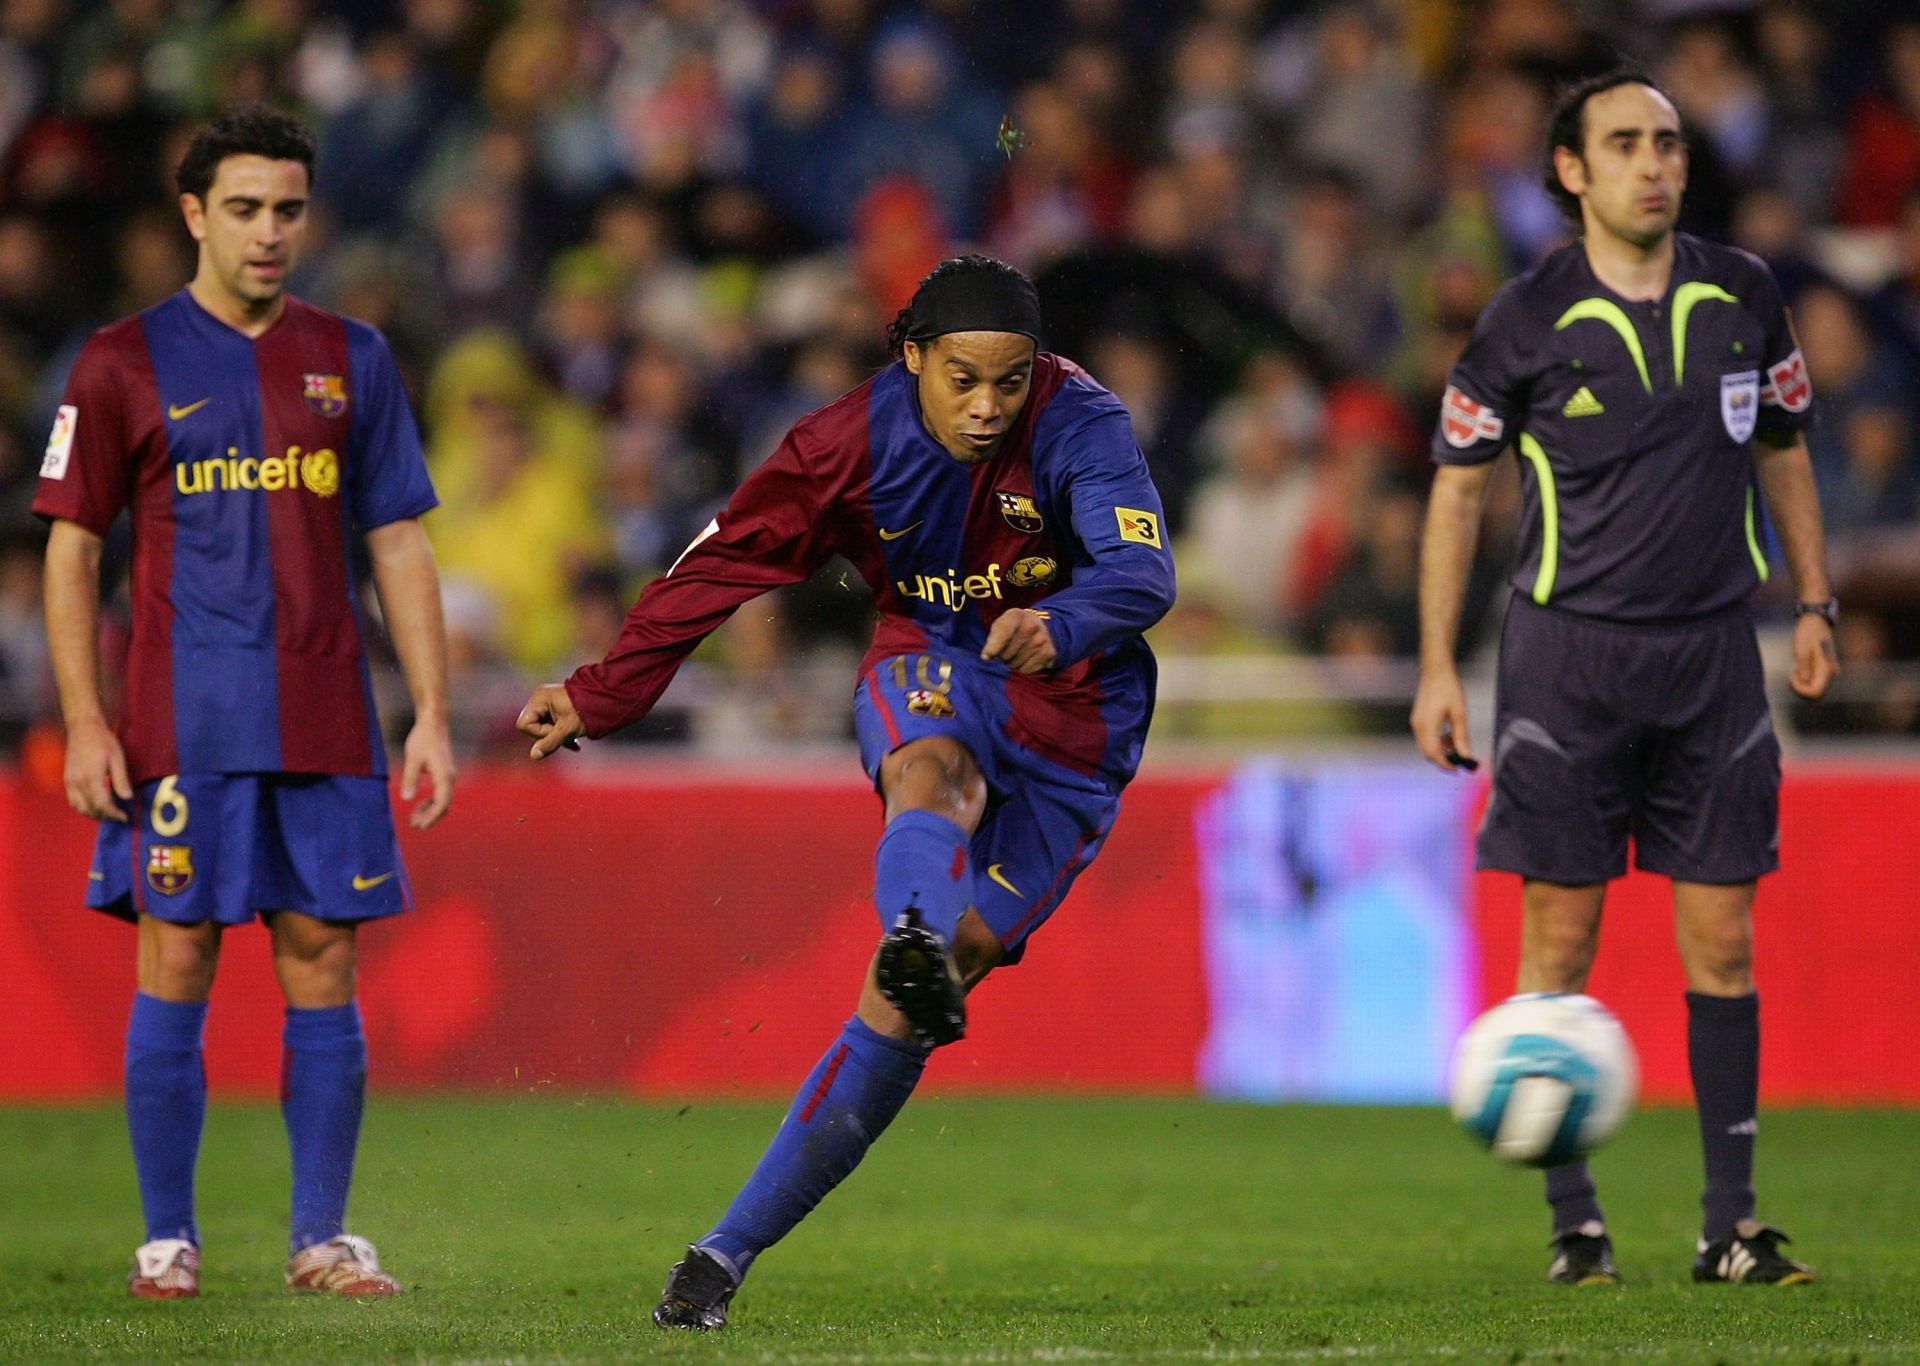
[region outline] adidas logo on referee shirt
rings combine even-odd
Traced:
[[[1599,415],[1605,411],[1603,406],[1587,387],[1583,384],[1567,402],[1562,409],[1563,416],[1569,418]]]

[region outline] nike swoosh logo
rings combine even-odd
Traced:
[[[989,866],[988,875],[992,880],[1016,896],[1024,895],[1000,872],[1002,864],[996,863]]]
[[[904,528],[896,531],[890,531],[884,528],[879,528],[878,533],[881,540],[886,541],[893,541],[909,533],[924,523],[924,518]]]
[[[365,891],[377,886],[395,876],[394,871],[390,871],[371,878],[355,875],[352,881],[354,891]]]
[[[185,418],[211,402],[210,396],[187,406],[179,406],[169,405],[167,412],[170,419],[175,421]]]

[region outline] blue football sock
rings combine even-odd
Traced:
[[[290,1253],[341,1234],[362,1114],[366,1069],[366,1047],[357,1003],[308,1009],[289,1007],[286,1012],[281,1108],[290,1143],[292,1175]]]
[[[697,1245],[720,1256],[743,1278],[755,1257],[788,1233],[855,1167],[909,1098],[924,1068],[928,1051],[918,1045],[881,1036],[854,1016],[806,1080],[765,1154],[719,1224]]]
[[[901,812],[888,823],[876,851],[875,903],[884,931],[891,930],[900,913],[910,906],[918,909],[922,922],[947,944],[952,944],[959,919],[971,903],[973,879],[969,837],[959,825],[933,812],[916,809]]]
[[[206,1002],[180,1004],[137,992],[129,1020],[125,1058],[125,1106],[149,1241],[179,1238],[198,1245],[199,1238],[194,1211],[195,1168],[206,1108],[206,1083],[202,1052]]]

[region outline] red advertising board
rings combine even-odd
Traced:
[[[417,912],[364,930],[360,992],[379,1086],[612,1088],[652,1095],[786,1092],[802,1077],[851,1011],[880,927],[869,894],[880,811],[872,790],[853,778],[726,780],[670,770],[633,782],[560,782],[551,772],[462,775],[455,813],[434,832],[402,835]],[[981,986],[969,1038],[941,1056],[928,1084],[955,1089],[1189,1090],[1204,1021],[1190,809],[1202,785],[1174,782],[1136,788],[1107,847],[1019,964]],[[9,778],[0,791],[0,947],[12,1005],[0,1025],[0,1097],[93,1097],[117,1090],[133,963],[133,931],[124,923],[78,908],[94,830],[58,797]],[[207,1071],[216,1093],[269,1094],[278,1084],[281,1004],[260,928],[228,933],[208,1026]]]
[[[378,1086],[483,1089],[600,1088],[654,1096],[788,1093],[850,1012],[879,925],[868,896],[879,806],[857,777],[651,770],[630,779],[577,770],[464,774],[454,815],[435,832],[403,835],[418,910],[363,932],[361,991]],[[1021,963],[981,987],[969,1039],[940,1055],[928,1080],[934,1088],[1189,1092],[1209,1018],[1195,808],[1218,778],[1146,776],[1131,791],[1112,839]],[[1757,915],[1763,1016],[1763,1091],[1773,1102],[1920,1102],[1920,994],[1912,987],[1920,940],[1912,889],[1920,883],[1920,772],[1796,772],[1784,793],[1783,873],[1764,883]],[[0,1020],[0,1099],[97,1098],[117,1091],[134,954],[128,926],[78,908],[93,832],[57,795],[12,775],[0,777],[0,963],[11,1007]],[[1649,1100],[1686,1099],[1683,989],[1663,883],[1634,876],[1614,890],[1592,990],[1616,1009],[1640,1048]],[[207,1068],[217,1094],[271,1094],[278,1080],[280,1002],[259,928],[229,934],[209,1023]],[[1485,996],[1505,995],[1517,955],[1517,882],[1481,875],[1468,912]]]

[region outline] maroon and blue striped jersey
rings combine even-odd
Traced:
[[[801,420],[666,574],[647,586],[606,658],[574,672],[565,685],[590,737],[598,738],[644,717],[691,649],[744,602],[770,589],[803,580],[837,553],[852,563],[869,586],[880,619],[862,671],[900,653],[947,650],[978,656],[994,618],[1014,606],[1042,611],[1057,652],[1057,667],[1036,675],[1005,674],[1013,740],[1071,769],[1123,785],[1136,768],[1153,703],[1156,667],[1142,634],[1168,610],[1174,597],[1174,567],[1162,523],[1161,504],[1122,403],[1070,361],[1042,352],[1035,359],[1028,400],[994,458],[970,467],[949,456],[922,425],[913,378],[898,361],[837,401]]]
[[[369,679],[351,552],[353,535],[426,512],[436,501],[402,382],[384,339],[374,328],[289,298],[280,320],[253,339],[214,318],[185,291],[92,335],[75,362],[42,466],[34,512],[104,534],[124,508],[133,526],[132,631],[119,733],[135,783],[175,773],[291,772],[385,777],[386,761]]]

